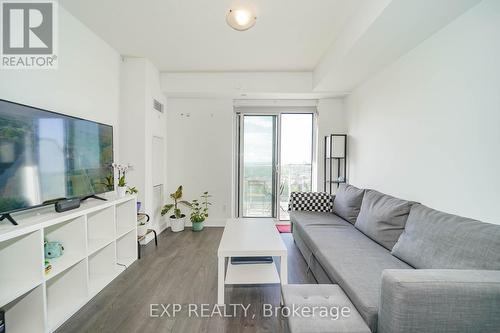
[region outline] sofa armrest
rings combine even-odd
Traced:
[[[436,270],[385,270],[382,275],[381,298],[378,319],[378,332],[386,333],[401,332],[409,333],[414,332],[500,332],[500,271],[472,270]]]
[[[328,212],[332,212],[333,208],[333,204],[334,196],[328,193],[320,192],[291,192],[288,210],[291,211],[307,211]]]

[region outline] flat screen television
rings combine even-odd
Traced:
[[[112,163],[113,159],[113,126],[102,124],[0,99],[0,215],[50,204],[59,199],[81,198],[114,190]]]

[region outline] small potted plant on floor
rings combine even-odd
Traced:
[[[201,196],[201,200],[193,200],[191,204],[192,212],[190,218],[192,225],[192,231],[199,231],[203,230],[204,226],[203,224],[206,218],[208,218],[208,211],[211,204],[208,200],[211,196],[205,191]]]
[[[170,194],[170,198],[173,200],[173,204],[167,204],[162,208],[161,215],[163,216],[169,212],[173,207],[173,212],[174,214],[170,216],[171,230],[174,232],[179,232],[184,230],[185,225],[185,221],[186,215],[182,213],[180,207],[179,209],[179,204],[181,204],[191,208],[191,203],[182,200],[182,186],[179,186],[175,192]]]

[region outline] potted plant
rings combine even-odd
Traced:
[[[173,212],[174,214],[170,216],[171,230],[174,232],[179,232],[184,230],[185,225],[185,221],[186,215],[182,213],[180,207],[179,209],[179,204],[182,204],[190,208],[191,208],[191,203],[182,200],[182,186],[179,186],[175,192],[170,194],[170,198],[173,200],[174,204],[167,204],[162,208],[161,215],[163,216],[169,212],[173,207]]]
[[[130,164],[124,165],[126,164],[119,164],[113,163],[112,165],[114,169],[118,170],[118,182],[117,191],[118,197],[123,197],[125,196],[127,191],[126,182],[126,173],[130,170],[132,170],[132,166]]]
[[[149,216],[145,214],[142,214],[138,215],[139,219],[138,218],[137,235],[138,237],[142,237],[142,236],[146,235],[148,228],[147,229],[147,224],[149,220]]]
[[[205,191],[201,196],[201,200],[193,200],[191,204],[192,212],[190,218],[192,225],[192,231],[199,231],[203,230],[204,226],[203,224],[206,218],[208,218],[208,211],[211,204],[208,200],[211,196]]]
[[[114,178],[112,174],[105,177],[105,181],[100,183],[102,185],[106,188],[107,191],[113,191],[114,187]]]
[[[126,194],[133,195],[139,194],[138,193],[138,191],[136,187],[127,187]],[[139,213],[141,206],[141,202],[137,201],[137,213]]]

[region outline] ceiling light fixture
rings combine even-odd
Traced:
[[[236,30],[240,31],[244,31],[249,29],[255,25],[257,17],[250,11],[246,9],[236,9],[234,10],[230,9],[226,17],[226,20],[229,26]]]

